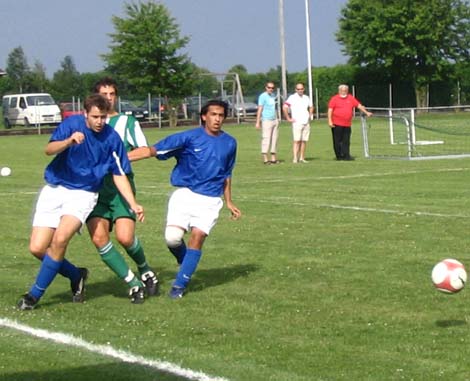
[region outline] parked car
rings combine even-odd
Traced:
[[[162,119],[168,119],[169,107],[170,107],[166,98],[160,97],[152,97],[151,99],[150,108],[149,105],[149,100],[147,99],[144,103],[142,107],[149,111],[150,109],[150,118],[157,119],[160,115]],[[177,119],[185,119],[186,115],[183,108],[183,104],[179,104],[176,108],[177,114]]]
[[[143,107],[146,111],[147,109],[148,117],[152,119],[156,119],[160,117],[160,115],[162,119],[166,119],[167,109],[166,99],[159,97],[152,97],[149,105],[149,99],[147,98],[142,107]]]
[[[197,120],[199,117],[201,108],[208,100],[208,98],[204,96],[198,97],[200,96],[189,96],[191,97],[186,97],[183,102],[186,108],[186,110],[188,118]]]
[[[121,100],[119,103],[119,107],[118,111],[126,115],[130,115],[134,116],[135,119],[139,120],[148,119],[148,109],[142,106],[142,107],[137,106],[133,103],[129,101],[125,100]]]
[[[51,95],[47,93],[28,93],[26,94],[12,94],[3,96],[2,101],[4,124],[7,129],[14,125],[23,125],[27,127],[34,125],[48,124],[49,125],[57,125],[62,121],[60,110]]]
[[[62,102],[58,105],[61,111],[62,120],[63,120],[70,116],[83,114],[83,110],[78,104],[71,102]]]
[[[257,104],[253,102],[246,101],[242,103],[241,102],[237,103],[232,101],[232,97],[230,95],[222,100],[228,103],[229,107],[229,115],[236,117],[252,117],[256,116],[258,108]]]

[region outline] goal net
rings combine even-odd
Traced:
[[[455,106],[453,107],[414,108],[399,109],[389,108],[369,108],[375,115],[370,118],[361,117],[364,149],[364,156],[370,158],[401,158],[413,160],[439,158],[451,158],[470,157],[470,106]]]

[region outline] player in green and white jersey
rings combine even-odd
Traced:
[[[135,234],[135,216],[129,208],[127,203],[116,189],[111,177],[105,178],[104,185],[99,194],[98,203],[86,221],[91,238],[103,261],[117,276],[125,281],[129,287],[129,295],[131,302],[136,304],[143,303],[146,294],[150,296],[159,294],[159,283],[155,273],[147,262],[141,242]],[[135,161],[150,157],[150,152],[146,139],[138,122],[133,116],[120,114],[116,111],[115,106],[117,98],[117,85],[113,79],[106,77],[95,84],[94,92],[103,95],[109,102],[111,106],[108,116],[107,123],[111,125],[120,136],[127,150],[129,161]],[[137,264],[138,276],[131,270],[121,254],[113,244],[110,238],[110,233],[114,226],[116,238],[130,257]],[[133,172],[128,177],[134,192],[136,191]]]

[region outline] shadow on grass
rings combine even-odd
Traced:
[[[464,320],[439,320],[437,321],[436,322],[436,326],[443,328],[446,328],[460,326],[466,325],[468,323]]]
[[[251,264],[244,264],[220,268],[204,269],[197,269],[193,279],[190,284],[189,289],[193,292],[201,291],[208,288],[235,281],[236,279],[248,277],[253,272],[258,270],[259,266]],[[101,281],[93,281],[93,273],[91,273],[86,285],[86,300],[90,300],[104,296],[112,295],[113,297],[127,299],[128,297],[128,289],[123,280],[119,279],[110,272],[108,279]],[[177,267],[175,266],[174,270],[163,270],[158,272],[162,294],[166,294],[166,289],[169,289],[177,273]],[[60,303],[67,303],[71,301],[71,293],[69,288],[63,292],[48,297],[39,304],[45,306]]]
[[[57,370],[51,369],[43,371],[29,371],[14,373],[4,373],[0,372],[0,377],[2,380],[15,381],[33,381],[38,380],[57,381],[61,381],[65,380],[70,381],[110,380],[117,381],[139,381],[143,380],[174,381],[186,381],[190,378],[175,375],[162,371],[143,366],[126,363],[117,364],[113,363],[108,364],[104,364],[84,366],[66,369],[62,368]]]
[[[229,267],[197,270],[192,281],[191,282],[189,287],[192,292],[198,292],[208,288],[235,281],[236,279],[248,277],[253,272],[258,271],[259,266],[251,264],[244,264],[242,265],[236,265]]]

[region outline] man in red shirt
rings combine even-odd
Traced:
[[[344,160],[349,161],[354,159],[350,154],[350,144],[351,128],[353,113],[353,109],[357,108],[369,117],[372,115],[356,98],[349,93],[348,85],[342,84],[338,88],[338,93],[331,98],[328,105],[328,122],[332,132],[334,149],[337,160]]]

